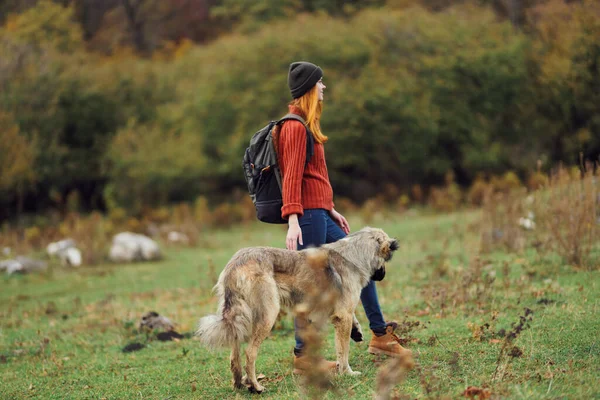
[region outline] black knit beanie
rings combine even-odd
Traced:
[[[313,87],[323,76],[323,70],[318,66],[308,62],[303,62],[301,61],[290,64],[288,76],[288,85],[290,89],[292,97],[295,99],[300,97]]]

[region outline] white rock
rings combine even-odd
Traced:
[[[167,237],[167,238],[169,242],[176,243],[188,244],[189,240],[188,236],[183,233],[174,231],[170,231]]]
[[[529,205],[533,204],[535,199],[533,195],[530,195],[525,198],[525,202],[528,206]]]
[[[140,247],[143,260],[158,260],[161,256],[160,250],[156,242],[150,238],[139,234],[138,240]]]
[[[59,248],[56,242],[55,242],[48,244],[48,245],[46,249],[48,255],[52,257],[58,254]]]
[[[129,232],[123,232],[114,236],[112,245],[109,254],[110,261],[117,262],[146,261],[161,259],[161,254],[160,249],[157,243],[148,237],[143,235]]]
[[[11,253],[11,249],[8,247],[4,247],[2,250],[2,254],[5,256],[9,256]]]
[[[536,225],[535,222],[528,218],[525,218],[521,217],[518,222],[519,226],[527,230],[534,230]]]
[[[0,271],[5,270],[8,275],[10,275],[16,272],[22,272],[23,270],[23,265],[17,261],[15,260],[6,260],[0,262]]]
[[[15,259],[7,260],[0,262],[0,270],[5,270],[8,275],[15,273],[26,273],[33,272],[46,269],[47,265],[45,262],[31,259],[26,257],[19,256]]]
[[[17,261],[11,259],[11,263],[9,263],[6,269],[6,274],[10,275],[14,273],[23,273],[27,272],[22,264]]]
[[[57,242],[51,243],[47,246],[47,252],[50,257],[58,257],[61,261],[63,265],[68,266],[73,266],[77,267],[82,265],[82,254],[80,250],[76,248],[75,240],[71,239],[65,239]]]
[[[47,267],[47,263],[43,261],[31,259],[31,258],[21,256],[17,256],[16,259],[23,267],[25,272],[32,272],[36,271],[45,270]]]
[[[59,253],[61,259],[64,264],[73,267],[78,267],[82,265],[82,254],[80,250],[74,247],[71,247]]]
[[[136,250],[127,249],[123,244],[117,243],[113,243],[110,249],[109,254],[109,258],[111,261],[119,263],[124,262],[129,262],[134,260],[136,258],[131,254]]]
[[[75,243],[73,239],[65,239],[60,241],[51,243],[47,246],[47,252],[49,256],[57,256],[61,252],[73,247],[75,247]]]

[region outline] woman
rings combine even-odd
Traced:
[[[325,85],[322,80],[323,72],[321,68],[309,62],[294,62],[289,66],[288,85],[293,99],[289,106],[289,112],[303,117],[314,139],[314,148],[310,161],[306,164],[306,128],[297,120],[286,120],[275,134],[277,152],[282,175],[282,190],[283,198],[282,217],[288,220],[288,229],[285,246],[290,250],[300,250],[309,246],[318,246],[342,239],[351,231],[346,219],[334,209],[333,193],[329,178],[325,159],[324,146],[328,138],[321,132],[320,119]],[[397,326],[396,322],[385,323],[379,304],[375,285],[372,280],[362,291],[361,298],[373,335],[369,348],[370,353],[380,353],[396,356],[404,350],[393,332]],[[301,373],[309,367],[302,356],[303,344],[296,327],[296,346],[294,350],[294,364],[295,372]],[[335,362],[329,362],[329,368],[335,368]]]

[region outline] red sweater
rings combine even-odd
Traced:
[[[287,219],[289,215],[294,214],[303,215],[303,209],[320,208],[330,210],[334,208],[332,188],[329,179],[325,158],[324,145],[314,141],[314,153],[306,167],[306,129],[299,121],[289,120],[283,123],[277,134],[277,149],[278,159],[282,175],[282,193],[283,199],[282,218]],[[290,106],[290,112],[302,116],[300,109]]]

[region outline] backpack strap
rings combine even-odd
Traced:
[[[295,120],[301,122],[304,126],[306,130],[307,137],[306,150],[306,154],[305,169],[308,164],[314,153],[314,140],[313,136],[304,119],[300,116],[292,113],[288,113],[283,117],[275,122],[275,125],[278,125],[288,120]],[[281,191],[283,191],[282,178],[278,169],[280,167],[276,166],[277,173],[275,174],[277,182]],[[270,145],[273,145],[272,140]]]
[[[277,121],[277,125],[281,124],[287,120],[295,120],[301,122],[305,127],[307,135],[306,152],[306,157],[305,168],[307,164],[308,164],[314,153],[314,138],[304,119],[300,115],[289,113]]]

